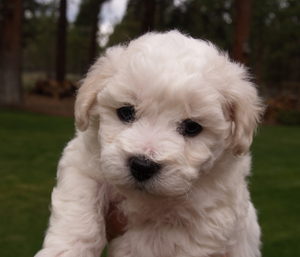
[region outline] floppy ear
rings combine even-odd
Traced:
[[[116,63],[119,59],[124,49],[122,46],[117,46],[108,49],[104,56],[100,57],[96,62],[90,69],[87,74],[81,86],[78,91],[76,100],[75,105],[75,125],[80,131],[84,131],[88,128],[90,116],[92,116],[91,110],[93,106],[97,104],[97,95],[107,84],[109,79],[115,72],[117,67]]]
[[[254,84],[249,81],[247,72],[243,66],[239,66],[236,64],[232,64],[237,66],[237,79],[234,79],[227,87],[222,89],[223,107],[224,114],[227,120],[230,120],[231,124],[227,139],[227,147],[231,148],[235,155],[243,155],[248,152],[252,141],[253,135],[264,112],[264,106],[261,99],[259,98],[257,90]]]

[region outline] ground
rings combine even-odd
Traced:
[[[66,98],[58,99],[51,98],[51,97],[34,94],[25,93],[24,96],[24,105],[20,108],[29,111],[46,114],[55,116],[72,117],[74,116],[74,108],[75,96]]]

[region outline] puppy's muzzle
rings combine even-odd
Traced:
[[[137,181],[142,182],[149,179],[160,170],[160,165],[146,158],[142,157],[131,157],[129,160],[129,165],[130,171],[133,176]]]

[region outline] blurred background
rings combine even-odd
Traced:
[[[262,230],[263,256],[277,257],[300,256],[300,173],[300,0],[0,0],[0,242],[1,256],[33,256],[41,246],[49,215],[49,208],[52,188],[55,184],[56,168],[63,147],[74,135],[73,106],[78,83],[98,56],[108,47],[116,44],[125,43],[149,31],[163,31],[177,29],[194,37],[209,40],[227,52],[232,59],[247,66],[253,75],[253,80],[256,84],[267,105],[264,121],[252,146],[253,158],[253,175],[250,179],[250,188],[254,203],[257,207]]]

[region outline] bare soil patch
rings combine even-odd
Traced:
[[[59,99],[52,98],[48,96],[46,96],[34,94],[25,93],[24,96],[24,103],[21,108],[21,109],[34,112],[39,113],[56,116],[70,117],[74,117],[74,111],[75,95],[74,97],[70,97]]]

